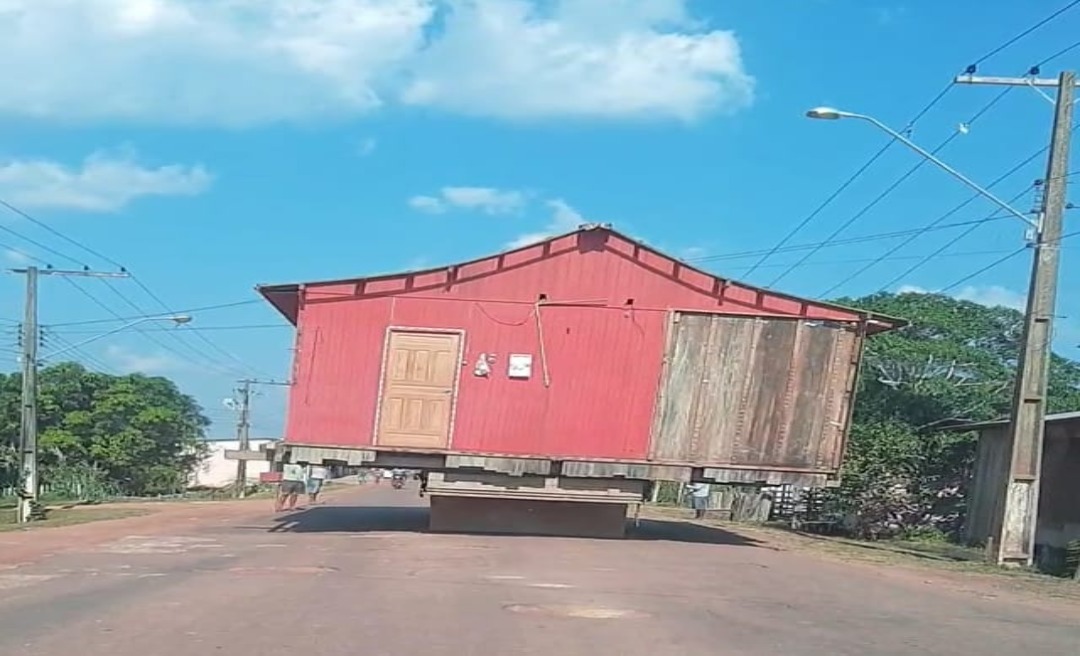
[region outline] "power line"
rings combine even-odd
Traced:
[[[981,197],[980,194],[974,194],[967,199],[943,214],[929,224],[916,231],[907,239],[891,248],[881,255],[882,262],[921,236],[939,227],[940,223]],[[1014,166],[987,185],[987,189],[991,189],[1010,177],[1029,164],[1048,150],[1048,146],[1040,149]],[[826,297],[837,289],[857,278],[877,264],[877,262],[870,262],[850,275],[828,288],[821,296]],[[1029,189],[1026,189],[1008,202],[1011,203],[1026,193]],[[975,222],[975,228],[982,223]],[[965,233],[970,234],[970,230]]]
[[[132,330],[142,335],[159,347],[186,360],[190,358],[190,354],[183,353],[172,346],[158,339],[155,335],[137,326],[133,326]],[[120,315],[114,310],[81,286],[65,278],[78,291],[102,309],[120,319]],[[210,367],[223,375],[232,375],[232,371],[222,367],[197,349],[192,352],[198,357],[203,358]],[[145,313],[141,316],[146,317]]]
[[[893,278],[879,289],[883,290],[904,279],[952,246],[967,238],[972,232],[980,226],[974,225],[956,236],[944,244],[931,254],[929,254],[898,275]],[[1020,198],[1028,193],[1030,187],[1007,201],[1010,205]]]
[[[291,329],[294,327],[289,324],[278,323],[274,324],[252,324],[199,326],[200,331],[221,331],[244,330],[273,329]],[[83,334],[96,334],[101,330],[79,330],[81,329],[69,330],[66,329],[52,332],[68,335]],[[146,332],[171,332],[176,328],[146,328]],[[50,324],[53,326],[61,326],[65,324]]]
[[[64,234],[6,200],[0,198],[0,205],[74,246],[117,267],[122,271],[127,271],[120,263],[87,245]],[[88,269],[85,263],[0,224],[0,229],[10,233],[38,247]],[[190,331],[213,350],[219,352],[229,360],[239,363],[243,370],[236,369],[237,372],[257,371],[232,354],[222,348],[197,330]],[[138,278],[131,276],[140,288],[169,312],[167,304]],[[110,285],[110,289],[126,303],[138,312],[142,312],[142,308],[120,291]],[[73,281],[69,281],[86,296],[97,299],[93,294]],[[172,333],[175,338],[189,348],[194,348],[178,335]],[[120,315],[109,310],[116,316]],[[200,354],[204,359],[206,354]]]
[[[915,228],[905,230],[871,234],[843,239],[803,244],[787,247],[776,252],[783,253],[814,249],[819,247],[828,247],[866,243],[876,241],[887,240],[922,232],[925,228]],[[757,256],[769,251],[765,250],[754,250],[694,258],[686,261],[693,263],[712,262],[721,260],[740,259]],[[946,230],[961,227],[1013,218],[1013,215],[992,215],[981,219],[941,224],[929,229],[928,231]],[[782,266],[792,266],[792,264],[786,264]]]
[[[238,301],[205,306],[194,307],[177,310],[178,313],[193,314],[248,305],[265,303],[262,299],[250,299],[248,300]],[[58,323],[50,324],[54,327],[91,325],[129,321],[133,321],[141,318],[146,315],[137,315],[135,316],[124,316],[116,318],[98,319],[79,321]]]
[[[884,190],[830,234],[826,241],[830,241],[843,232],[880,203],[930,161],[925,158],[920,158],[916,163]],[[973,115],[965,124],[971,125],[991,109],[1008,94],[1012,91],[1012,87],[1006,87]],[[931,151],[932,156],[938,154],[962,133],[955,131]],[[792,266],[773,279],[768,286],[774,286],[797,268],[797,266]],[[803,257],[808,258],[815,254],[818,250],[813,250]]]
[[[1029,249],[1025,246],[1007,254],[985,266],[965,276],[953,283],[939,290],[937,293],[945,293],[982,274],[1012,259],[1028,250]]]
[[[92,367],[109,373],[115,375],[120,375],[120,371],[86,351],[81,347],[74,344],[52,331],[42,330],[42,335],[46,344],[55,341],[62,347],[72,353],[80,355]],[[51,360],[51,356],[47,355],[38,360],[43,361]]]
[[[88,246],[78,241],[71,238],[57,230],[7,201],[0,197],[0,205],[47,231],[51,234],[104,261],[117,267],[123,271],[124,267],[119,263]],[[84,267],[85,263],[79,261],[42,246],[25,237],[21,237],[31,243],[47,249],[70,261],[78,263]]]
[[[1063,7],[1052,13],[995,48],[976,60],[972,65],[977,65],[982,63],[1016,43],[1080,4],[1080,0],[1073,0]]]
[[[1008,251],[996,249],[989,250],[967,251],[952,253],[906,255],[894,256],[886,259],[886,261],[905,261],[918,260],[930,256],[937,258],[946,257],[952,258],[969,257],[984,255],[1000,254]],[[878,258],[855,258],[839,260],[819,260],[802,263],[801,267],[814,266],[831,266],[849,264],[859,264],[878,260]],[[765,264],[760,268],[778,268],[790,266],[788,263]]]
[[[1025,245],[1013,251],[1008,252],[1007,254],[985,266],[963,277],[947,286],[940,289],[937,293],[941,294],[949,291],[1004,263],[1031,249]],[[1080,235],[1080,230],[1068,233],[1061,236],[1058,242],[1075,236]]]
[[[850,176],[831,194],[809,214],[805,217],[777,243],[774,249],[780,249],[825,209],[888,151],[897,140],[893,137]],[[966,68],[973,73],[976,66],[1013,45],[1080,4],[1080,0],[1074,0],[989,51]],[[908,123],[904,131],[910,131],[918,121],[941,101],[953,87],[951,80]],[[776,250],[769,250],[753,265],[745,275],[749,276],[766,261],[775,254]],[[780,278],[787,276],[786,272]]]

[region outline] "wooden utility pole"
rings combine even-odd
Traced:
[[[252,385],[272,385],[287,386],[292,383],[269,380],[243,379],[238,381],[240,387],[236,390],[239,396],[237,429],[238,451],[242,455],[250,450],[250,414],[252,390]],[[246,497],[247,485],[247,460],[240,457],[237,461],[237,468],[235,485],[237,490],[237,495],[241,498]]]
[[[30,266],[22,269],[11,269],[13,273],[23,274],[27,278],[24,305],[24,317],[21,329],[22,386],[21,391],[20,464],[20,485],[17,518],[20,523],[26,523],[38,518],[39,478],[38,457],[37,375],[39,363],[38,350],[40,335],[38,320],[38,281],[40,275],[48,275],[111,278],[129,277],[127,273],[94,272],[89,270],[69,271]]]
[[[1056,302],[1063,218],[1066,205],[1066,191],[1076,76],[1074,72],[1062,72],[1057,80],[962,76],[955,79],[958,83],[1006,86],[1057,87],[1057,95],[1042,209],[1034,238],[1034,254],[1011,412],[1007,436],[1010,455],[1008,476],[992,526],[992,558],[1000,565],[1029,565],[1033,563],[1038,514],[1049,367],[1052,355],[1053,320]]]

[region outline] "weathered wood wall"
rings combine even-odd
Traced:
[[[677,313],[673,320],[652,443],[652,457],[657,460],[700,463],[712,466],[730,465],[834,473],[840,466],[861,345],[860,335],[855,324],[776,318],[756,318],[696,313]]]
[[[1080,422],[1062,422],[1047,423],[1042,462],[1042,482],[1040,488],[1039,519],[1036,534],[1036,545],[1061,550],[1071,540],[1080,539],[1080,438]],[[985,544],[988,537],[995,534],[1003,500],[1002,492],[1008,472],[1008,453],[1006,439],[1007,426],[993,426],[980,432],[975,466],[968,497],[964,536],[970,544]]]

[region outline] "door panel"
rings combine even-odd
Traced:
[[[392,331],[388,341],[388,353],[384,367],[378,429],[376,443],[381,446],[442,449],[449,447],[452,413],[459,368],[460,334],[425,333]]]

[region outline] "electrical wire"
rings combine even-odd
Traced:
[[[187,361],[191,358],[191,354],[185,354],[171,345],[164,342],[139,326],[133,326],[132,330],[140,334],[159,347]],[[121,315],[91,293],[65,276],[63,279],[97,306],[119,319]],[[207,365],[218,374],[231,376],[237,373],[222,366],[198,350],[194,350],[195,356],[204,360]],[[141,318],[147,316],[143,314]]]
[[[840,260],[821,260],[806,262],[800,266],[831,266],[849,264],[859,264],[878,260],[878,258],[855,258]],[[953,258],[1000,254],[1011,251],[999,249],[991,250],[967,251],[962,252],[937,254],[933,257],[944,257]],[[906,261],[917,260],[927,257],[926,253],[916,255],[903,255],[890,257],[885,261]],[[760,268],[779,268],[789,266],[788,263],[765,264]],[[734,270],[740,270],[737,266]]]
[[[777,243],[774,249],[780,249],[825,209],[888,151],[897,140],[893,137],[880,149],[876,152],[819,205],[805,217]],[[1005,50],[1079,5],[1080,0],[1073,0],[992,49],[974,61],[967,69],[971,73],[980,64]],[[951,79],[907,124],[904,131],[910,131],[919,120],[939,103],[953,87]],[[775,254],[776,250],[770,250],[755,263],[745,275],[749,276]],[[1069,50],[1051,56],[1056,58]],[[1010,86],[1001,95],[1011,89]]]
[[[262,304],[265,302],[260,299],[250,299],[248,300],[238,301],[211,305],[188,308],[177,310],[177,313],[186,314],[202,313],[212,311],[255,304]],[[67,326],[76,326],[93,325],[129,321],[133,321],[141,318],[146,315],[139,316],[124,316],[117,318],[97,319],[49,324],[54,327]]]
[[[975,193],[922,228],[917,230],[901,243],[895,245],[881,255],[883,261],[928,232],[937,228],[946,219],[952,216],[970,204],[982,197],[981,194]],[[1045,146],[1018,163],[989,183],[986,188],[992,189],[1014,175],[1048,150],[1050,146]],[[849,282],[858,278],[868,270],[876,266],[877,262],[870,262],[853,273],[834,284],[822,293],[821,297],[827,297],[835,291]],[[1029,187],[1009,201],[1010,205],[1025,194],[1031,188]],[[982,224],[975,222],[975,227]],[[970,234],[970,230],[964,234]]]
[[[786,253],[812,249],[820,246],[827,247],[866,243],[877,241],[893,239],[922,232],[925,228],[914,228],[905,230],[872,234],[825,242],[816,242],[787,247],[778,252]],[[720,260],[743,259],[757,256],[768,251],[762,250],[754,250],[688,259],[687,261],[693,263],[715,262]],[[942,224],[929,228],[928,232],[950,229],[1014,218],[1011,214],[990,216],[980,219]],[[792,264],[785,264],[781,266],[792,266]]]
[[[68,352],[81,355],[85,362],[93,368],[115,375],[122,375],[117,369],[106,363],[82,348],[51,331],[44,329],[40,332],[46,345],[54,341],[61,347],[61,350],[66,349]],[[43,361],[48,361],[55,357],[48,354],[39,357]]]
[[[947,292],[1006,262],[1031,249],[1031,247],[1025,245],[980,268],[977,270],[964,276],[958,280],[940,289],[935,293],[942,294]],[[1067,233],[1062,235],[1057,241],[1060,242],[1075,236],[1080,235],[1080,230]]]
[[[97,250],[64,234],[6,200],[0,198],[0,205],[77,248],[115,266],[123,272],[128,272],[120,263]],[[90,268],[84,261],[80,260],[0,224],[0,229],[34,245],[67,261],[72,262],[87,270]],[[198,331],[188,331],[201,340],[211,349],[218,352],[227,359],[237,363],[242,369],[232,369],[246,376],[248,372],[261,373],[218,345]],[[140,288],[169,312],[168,307],[146,284],[134,276],[130,276]],[[117,295],[128,305],[145,316],[147,313],[136,303],[119,290],[110,286]],[[64,278],[74,287],[89,298],[99,301],[91,292],[72,280]],[[172,333],[178,342],[183,342],[185,346],[199,352],[178,334]],[[110,310],[110,314],[118,317],[121,315]],[[213,361],[200,352],[200,357]],[[103,308],[108,306],[102,303],[97,303]]]
[[[830,234],[826,241],[831,241],[864,216],[927,164],[929,160],[921,157],[918,162],[911,167],[884,190]],[[984,115],[1012,91],[1014,87],[1006,87],[975,113],[966,123],[968,126],[972,124]],[[939,153],[962,133],[956,130],[929,152],[933,155]],[[773,279],[768,285],[770,287],[774,286],[793,272],[798,266],[792,266]],[[813,250],[803,257],[807,259],[815,254],[818,250]]]
[[[917,270],[924,266],[932,260],[939,256],[952,246],[964,240],[980,226],[973,225],[956,236],[944,244],[935,251],[927,255],[901,273],[895,276],[888,282],[880,287],[879,291],[883,291],[906,278]],[[1028,193],[1031,188],[1029,187],[1006,202],[1012,204]]]
[[[974,66],[982,63],[1021,40],[1080,4],[1080,0],[1074,0],[1052,13],[1008,40],[999,46],[992,49],[987,53],[973,62]]]
[[[244,330],[271,329],[294,329],[291,324],[252,324],[199,326],[201,331],[221,331]],[[61,330],[52,332],[67,335],[72,335],[85,334],[90,335],[99,333],[100,329],[92,330],[72,329],[74,330],[62,329]],[[175,330],[174,328],[153,328],[147,327],[146,332],[169,332]],[[50,326],[58,326],[63,324],[50,324]]]

